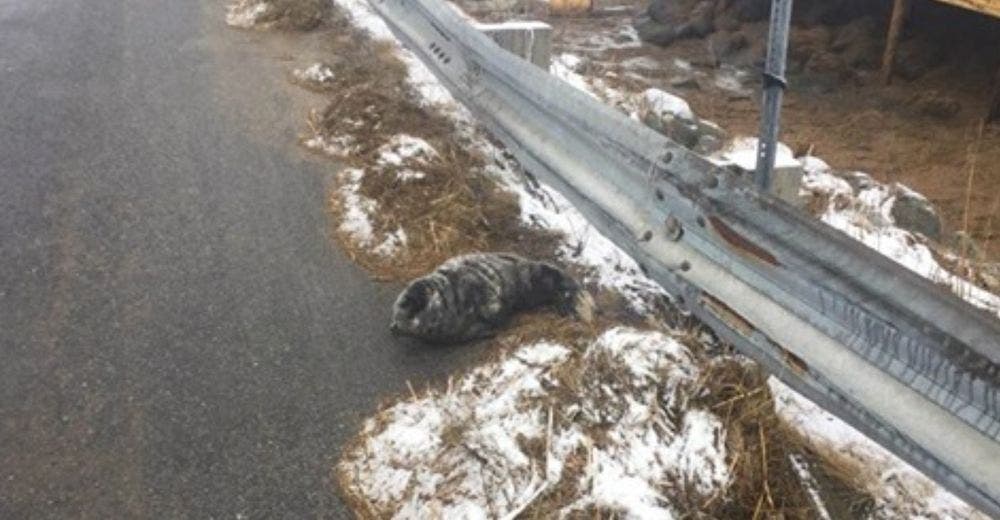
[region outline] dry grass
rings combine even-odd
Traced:
[[[451,122],[436,112],[419,106],[405,80],[406,69],[388,45],[371,42],[335,13],[326,22],[333,27],[331,42],[337,76],[328,105],[309,119],[312,133],[325,136],[355,135],[357,149],[343,160],[351,166],[367,169],[359,193],[378,202],[383,211],[373,216],[377,234],[403,227],[408,237],[407,247],[394,257],[379,256],[353,242],[348,234],[336,233],[339,243],[356,261],[379,279],[403,280],[422,274],[454,255],[473,251],[506,250],[541,259],[556,260],[556,248],[562,238],[549,231],[524,225],[517,200],[483,172],[483,160],[457,132]],[[774,517],[811,518],[812,507],[788,458],[789,453],[805,453],[802,441],[779,424],[765,377],[759,369],[728,358],[712,361],[706,355],[702,397],[696,404],[717,414],[725,422],[734,483],[722,496],[704,497],[683,490],[691,517],[734,518]],[[488,356],[497,360],[525,344],[548,340],[575,348],[579,352],[612,324],[652,325],[627,310],[623,297],[613,292],[594,290],[597,311],[592,322],[568,319],[547,312],[517,316],[500,337],[491,340]],[[400,182],[393,168],[374,169],[380,147],[401,132],[426,140],[438,153],[420,168],[427,176],[419,181]],[[561,383],[553,394],[552,406],[577,400],[586,379],[615,380],[615,366],[580,362],[579,354],[561,366],[555,375]],[[566,478],[527,508],[519,518],[547,518],[579,496],[578,479]],[[386,518],[391,512],[377,510],[347,485],[355,476],[336,473],[345,501],[360,518]],[[566,473],[576,476],[588,462],[583,449],[567,459]],[[613,511],[580,511],[579,518],[615,518]],[[455,425],[445,432],[446,442],[457,442],[462,436],[462,425]],[[832,471],[829,480],[846,489],[854,489],[848,481]],[[385,400],[383,407],[414,397],[405,392]],[[340,217],[336,193],[331,194],[331,211],[336,222]],[[365,440],[359,436],[342,449],[351,453]],[[545,449],[528,443],[523,446],[529,454]],[[434,386],[441,390],[449,384],[441,381]],[[417,396],[431,390],[411,392]]]
[[[494,179],[483,173],[484,159],[472,149],[472,143],[459,135],[451,121],[436,111],[419,106],[406,80],[406,70],[387,43],[373,43],[341,19],[335,19],[332,24],[343,30],[332,42],[337,58],[331,65],[337,72],[333,94],[326,108],[313,114],[309,122],[313,134],[332,137],[350,135],[355,138],[354,149],[344,160],[354,167],[367,169],[358,192],[378,203],[381,210],[373,216],[376,235],[402,228],[408,237],[407,246],[391,258],[379,255],[353,241],[350,236],[338,232],[337,238],[352,258],[378,278],[385,280],[405,280],[429,271],[451,256],[476,251],[510,251],[538,259],[555,260],[560,237],[553,232],[524,224],[520,218],[520,209],[516,196],[502,189]],[[397,134],[406,134],[426,140],[438,153],[419,168],[426,176],[420,180],[401,182],[397,174],[401,167],[385,166],[374,169],[380,148]],[[336,190],[331,196],[331,209],[335,220],[339,220],[342,210],[337,203]]]
[[[264,16],[260,18],[259,22],[278,29],[286,30],[307,31],[316,29],[325,23],[332,10],[329,0],[270,0],[271,7]]]

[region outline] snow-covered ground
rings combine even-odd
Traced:
[[[564,511],[590,507],[619,512],[630,518],[670,518],[684,514],[663,479],[704,496],[722,492],[729,482],[723,426],[710,412],[685,406],[699,368],[685,348],[667,333],[618,329],[608,330],[581,353],[566,345],[543,343],[524,345],[502,360],[479,367],[442,390],[394,404],[366,422],[358,444],[347,449],[338,469],[352,494],[380,514],[402,518],[511,518],[551,489],[571,484],[578,499]],[[512,161],[476,129],[469,112],[456,101],[420,60],[400,45],[365,0],[333,0],[356,24],[376,39],[395,42],[397,54],[408,69],[408,82],[422,103],[450,116],[486,159],[486,171],[519,197],[523,221],[562,232],[568,239],[562,248],[564,258],[590,268],[592,281],[622,293],[640,313],[663,291],[643,275],[635,262],[593,228],[560,194],[546,187],[525,184]],[[891,454],[778,382],[770,380],[779,415],[824,453],[835,454],[871,473],[869,490],[882,511],[892,516],[973,517],[977,513]],[[817,157],[794,158],[784,147],[781,161],[804,166],[804,191],[825,195],[830,202],[821,219],[924,276],[942,282],[975,305],[1000,313],[1000,299],[947,272],[919,239],[895,226],[885,207],[894,190],[873,182],[858,194]],[[357,192],[364,168],[342,172],[339,198],[345,209],[340,231],[380,254],[389,257],[407,246],[403,229],[376,237],[371,222],[379,204]],[[601,79],[582,75],[586,58],[563,53],[553,58],[552,74],[639,119],[643,95],[616,90]],[[426,175],[419,167],[437,152],[418,136],[396,135],[380,149],[379,161],[369,168],[392,166],[403,183]],[[618,367],[626,392],[599,377],[587,377],[572,393],[560,392],[560,367],[596,363],[598,359]],[[736,138],[714,159],[742,165],[755,157],[752,138]],[[250,25],[267,10],[244,0],[232,7],[226,21],[236,26]],[[314,138],[305,143],[336,155],[350,155],[353,137]],[[637,45],[625,29],[616,35],[596,35],[587,43],[596,48]],[[583,427],[610,413],[617,414],[596,443]],[[691,111],[687,104],[668,97],[663,110]],[[677,417],[662,417],[663,409],[679,409]]]
[[[623,518],[668,519],[683,516],[686,494],[664,494],[664,489],[684,490],[704,499],[722,491],[730,480],[725,451],[726,431],[712,412],[685,406],[697,387],[699,369],[686,347],[666,334],[618,328],[605,332],[581,353],[562,345],[545,342],[523,346],[502,360],[479,367],[442,389],[395,404],[366,422],[357,445],[348,450],[337,468],[349,496],[366,503],[371,512],[399,519],[448,518],[513,518],[549,491],[558,488],[576,489],[561,511],[546,511],[550,516],[595,509],[619,513]],[[677,416],[669,416],[664,410],[681,410]]]
[[[272,6],[267,2],[263,0],[238,0],[227,7],[226,23],[231,26],[248,29],[258,27],[263,17],[269,13]]]
[[[859,172],[853,172],[854,176],[865,180],[856,192],[844,178],[836,175],[828,165],[819,158],[806,156],[799,159],[804,170],[803,191],[820,195],[830,201],[820,218],[830,226],[840,230],[918,274],[951,289],[955,294],[976,306],[1000,316],[1000,296],[989,292],[952,273],[940,264],[923,238],[896,226],[891,211],[895,198],[905,193],[910,196],[919,196],[903,185],[884,185]]]
[[[300,83],[312,88],[325,88],[330,85],[336,76],[333,70],[329,65],[322,63],[314,63],[308,67],[301,69],[295,69],[292,73],[293,77]]]

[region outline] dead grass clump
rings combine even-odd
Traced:
[[[733,477],[731,485],[724,496],[712,497],[702,504],[692,504],[695,509],[715,518],[815,518],[815,506],[790,459],[792,455],[813,458],[803,439],[783,424],[774,412],[774,401],[766,381],[768,376],[761,368],[730,357],[711,360],[703,373],[700,383],[704,388],[694,404],[708,409],[721,418],[727,429],[727,445]],[[825,507],[835,510],[845,510],[845,505],[864,502],[870,499],[848,475],[829,470],[830,465],[825,460],[819,477]]]
[[[270,8],[257,20],[262,25],[268,25],[277,29],[303,31],[313,30],[324,24],[332,10],[330,2],[326,0],[269,0]]]
[[[450,257],[474,251],[512,251],[536,259],[555,260],[560,238],[559,234],[522,223],[517,197],[504,189],[484,171],[484,160],[467,137],[460,136],[451,121],[434,109],[420,106],[406,79],[406,69],[387,44],[373,42],[361,32],[348,28],[351,38],[335,37],[332,42],[336,49],[334,92],[327,106],[310,117],[311,136],[304,136],[304,142],[317,136],[331,141],[348,137],[344,160],[352,166],[366,170],[357,192],[378,204],[378,210],[369,215],[375,235],[382,236],[402,230],[406,237],[406,245],[390,256],[373,251],[370,244],[356,244],[349,234],[338,233],[338,239],[354,260],[381,279],[402,280],[426,273]],[[434,150],[433,156],[397,164],[379,163],[380,154],[396,135],[412,136],[426,141]],[[338,202],[339,192],[335,190],[331,197],[334,218],[340,219],[344,209]],[[418,179],[402,180],[400,173],[416,169],[423,175]],[[333,24],[338,26],[346,22],[335,13]]]

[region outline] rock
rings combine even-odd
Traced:
[[[681,32],[686,37],[692,37],[699,38],[704,37],[710,34],[715,30],[714,21],[714,7],[712,2],[705,0],[697,4],[691,11],[687,21]]]
[[[643,41],[663,46],[668,45],[677,39],[686,38],[697,38],[706,36],[714,31],[714,6],[712,1],[704,0],[696,3],[667,0],[654,0],[646,11],[646,15],[635,22],[634,26]]]
[[[917,94],[911,99],[910,103],[919,114],[938,119],[945,120],[953,118],[961,109],[961,105],[958,101],[951,97],[934,90],[929,90]]]
[[[736,8],[737,17],[744,22],[755,22],[769,19],[771,7],[771,0],[738,0],[738,4]]]
[[[682,2],[667,0],[653,0],[650,4],[646,11],[647,16],[654,21],[662,24],[671,25],[678,25],[682,20],[686,18],[685,14],[690,10],[692,6],[690,2]]]
[[[701,135],[693,148],[694,152],[701,155],[710,155],[722,149],[724,145],[724,142],[713,135]]]
[[[700,136],[698,132],[698,127],[696,122],[682,120],[680,119],[666,120],[662,133],[674,141],[688,149],[694,149],[698,143]]]
[[[859,194],[861,191],[866,190],[875,186],[875,180],[869,175],[863,172],[851,171],[846,172],[834,172],[835,175],[845,180],[852,189],[855,195]]]
[[[934,206],[925,197],[901,184],[895,184],[893,188],[895,195],[890,212],[896,226],[915,233],[919,233],[935,241],[940,241],[942,228],[941,220]]]
[[[686,101],[672,94],[655,88],[645,90],[640,107],[640,119],[649,127],[665,135],[672,140],[685,147],[696,151],[700,148],[708,150],[716,146],[720,147],[726,136],[725,132],[717,125],[709,121],[702,121],[697,118]]]
[[[666,46],[670,44],[679,37],[675,26],[658,22],[647,16],[648,17],[642,17],[633,24],[640,39],[645,42],[661,46]]]
[[[703,119],[698,119],[697,123],[698,125],[698,131],[701,136],[706,136],[711,137],[722,143],[728,140],[728,133],[721,127],[717,124],[715,122]]]

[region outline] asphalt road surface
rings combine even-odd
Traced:
[[[347,514],[336,494],[332,471],[340,447],[383,396],[440,375],[470,359],[476,348],[431,349],[392,338],[385,327],[389,306],[398,288],[373,283],[330,240],[324,190],[335,165],[308,155],[293,144],[307,107],[318,100],[296,92],[284,79],[304,40],[226,29],[222,0],[0,0],[0,518],[345,518]]]

